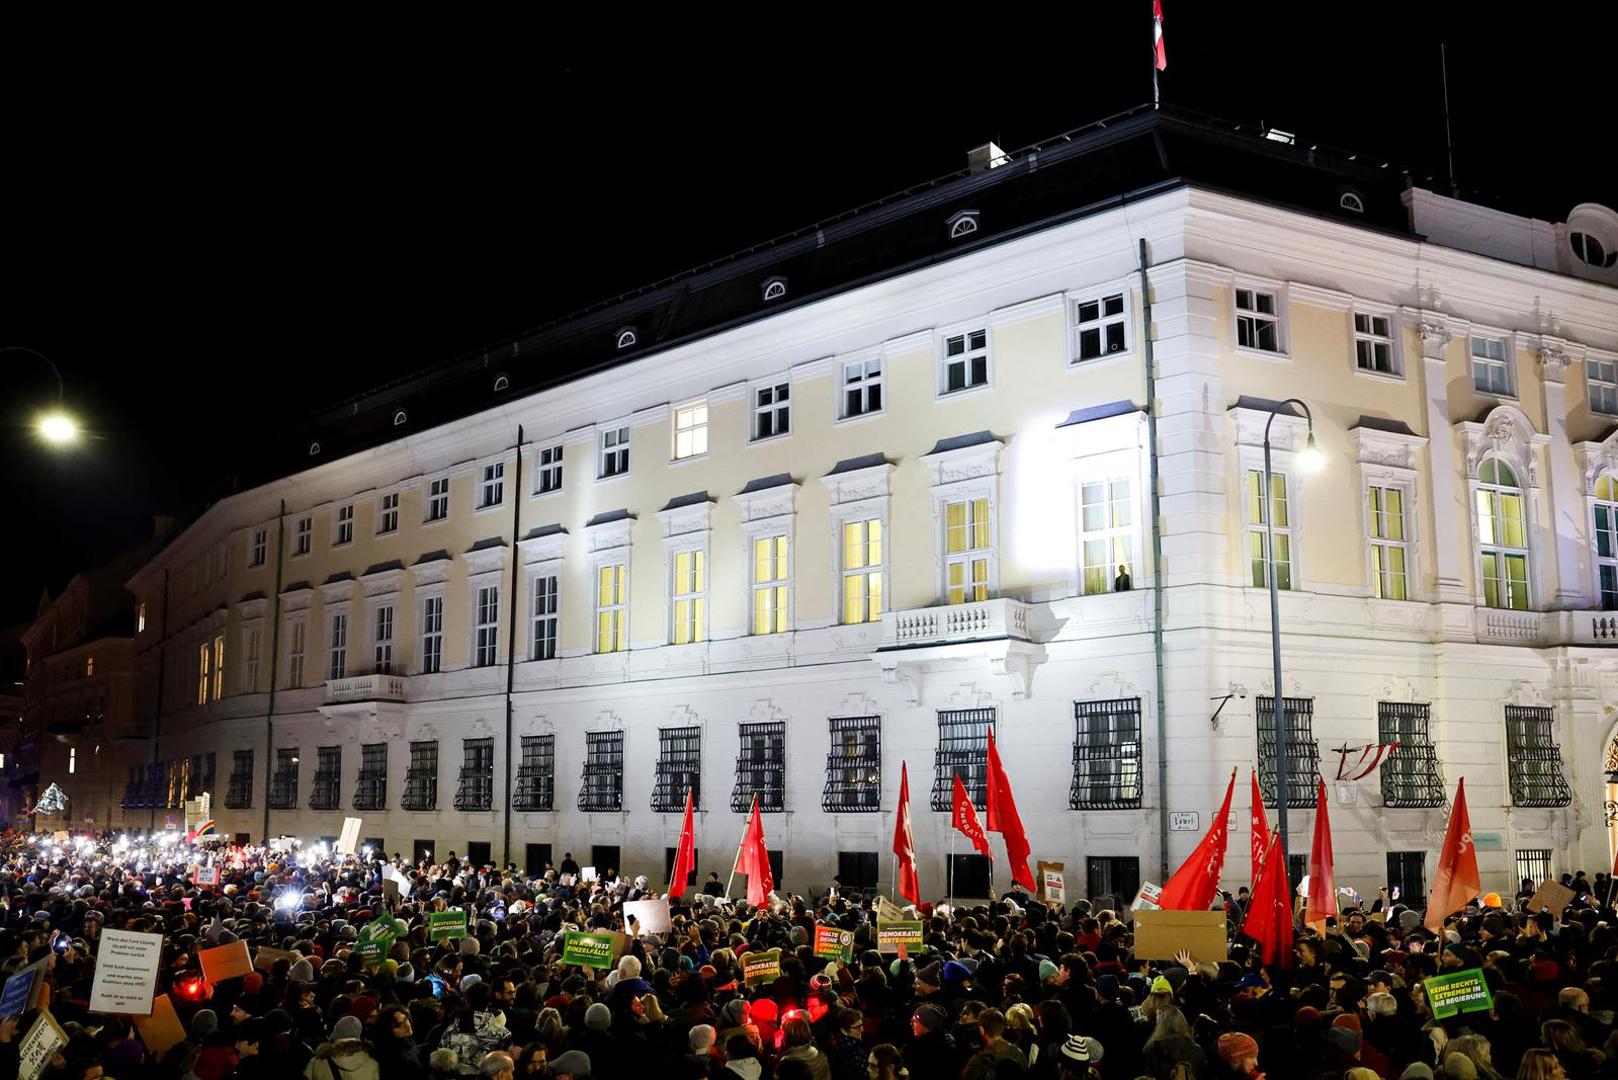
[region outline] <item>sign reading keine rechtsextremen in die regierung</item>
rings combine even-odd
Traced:
[[[151,1013],[156,981],[161,961],[163,935],[107,929],[101,933],[89,1003],[90,1012],[146,1016]]]
[[[1423,983],[1430,1008],[1434,1017],[1441,1020],[1462,1012],[1487,1011],[1493,1008],[1492,998],[1481,969],[1473,968],[1425,979]]]

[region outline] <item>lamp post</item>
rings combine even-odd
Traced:
[[[1283,855],[1288,852],[1288,823],[1287,754],[1289,740],[1285,717],[1282,675],[1274,526],[1274,507],[1270,431],[1275,417],[1294,404],[1301,408],[1308,427],[1306,446],[1297,461],[1307,471],[1316,471],[1323,461],[1313,433],[1311,411],[1301,399],[1290,398],[1275,405],[1265,425],[1263,443],[1264,469],[1264,487],[1261,506],[1266,524],[1266,566],[1270,600],[1273,677],[1274,683],[1272,701],[1275,738],[1275,756],[1276,798],[1279,805],[1279,832]],[[1290,877],[1284,861],[1280,868],[1290,897]]]
[[[36,432],[42,440],[53,446],[62,447],[76,442],[80,434],[79,423],[64,409],[65,387],[62,375],[56,364],[46,354],[27,346],[9,345],[0,347],[0,353],[21,352],[34,356],[49,367],[56,380],[57,391],[55,408],[38,416],[34,425]]]

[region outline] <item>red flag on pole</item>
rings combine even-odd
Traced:
[[[1252,804],[1250,845],[1251,867],[1251,877],[1255,893],[1265,853],[1268,846],[1270,835],[1262,794],[1257,779],[1255,769],[1251,773],[1251,800]]]
[[[1236,774],[1234,768],[1222,805],[1201,842],[1169,881],[1163,887],[1158,906],[1165,910],[1210,910],[1216,892],[1228,842],[1228,822]]]
[[[1166,69],[1166,55],[1163,32],[1163,16],[1161,0],[1154,0],[1154,36],[1155,64],[1156,70],[1162,71]]]
[[[1284,968],[1290,966],[1293,935],[1293,915],[1284,868],[1286,856],[1277,836],[1269,842],[1265,856],[1255,877],[1249,913],[1241,931],[1259,944],[1262,963],[1277,964]]]
[[[987,827],[989,831],[1000,832],[1004,838],[1013,881],[1032,892],[1037,889],[1027,863],[1031,848],[1015,804],[1009,782],[998,754],[993,734],[987,736]]]
[[[915,856],[914,842],[910,815],[907,764],[902,762],[901,787],[895,833],[893,840],[893,851],[898,859],[898,893],[917,905],[921,903]]]
[[[773,876],[768,857],[758,796],[756,796],[741,845],[737,869],[748,876],[747,893],[748,903],[755,907],[762,905],[774,886]]]
[[[1337,916],[1334,864],[1326,791],[1323,779],[1317,777],[1317,801],[1314,832],[1309,864],[1309,881],[1304,921],[1322,935],[1326,933],[1326,918]]]
[[[952,826],[968,838],[976,850],[984,856],[992,858],[989,840],[959,774],[955,773],[953,777],[952,810]]]
[[[1470,902],[1481,890],[1480,877],[1464,793],[1464,777],[1459,781],[1433,886],[1429,898],[1425,923],[1426,928],[1436,933],[1442,929],[1444,919]]]
[[[672,900],[682,897],[687,887],[687,880],[694,868],[695,853],[694,834],[694,798],[692,789],[688,788],[688,793],[683,824],[668,891],[668,895]]]

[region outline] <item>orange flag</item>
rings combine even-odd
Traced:
[[[1322,935],[1326,933],[1326,919],[1337,915],[1333,854],[1326,791],[1323,779],[1317,777],[1317,802],[1314,833],[1309,865],[1309,882],[1304,921]]]
[[[1470,902],[1481,890],[1480,877],[1464,792],[1464,777],[1459,781],[1433,886],[1429,897],[1425,924],[1426,928],[1436,933],[1442,929],[1444,919]]]
[[[907,764],[902,761],[901,788],[895,833],[893,840],[893,850],[898,859],[898,893],[917,905],[921,903],[920,892],[915,857],[915,849],[910,815]]]
[[[1261,791],[1257,779],[1256,770],[1251,770],[1251,791],[1252,813],[1250,842],[1251,868],[1251,878],[1255,893],[1270,835],[1266,813]]]
[[[1233,770],[1222,805],[1201,842],[1175,874],[1163,887],[1158,906],[1165,910],[1210,910],[1216,892],[1228,842],[1228,823],[1237,769]]]
[[[769,862],[758,796],[756,796],[742,842],[736,869],[748,876],[747,902],[754,907],[762,905],[774,887],[773,873]]]
[[[1249,913],[1242,929],[1243,933],[1259,944],[1262,963],[1290,967],[1293,936],[1293,915],[1287,878],[1285,874],[1286,854],[1277,836],[1270,841],[1255,878]]]
[[[687,880],[694,868],[695,851],[694,836],[694,798],[692,789],[688,788],[688,794],[678,848],[672,871],[668,894],[670,899],[678,899],[682,897],[687,887]]]

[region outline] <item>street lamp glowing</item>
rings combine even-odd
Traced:
[[[1314,434],[1310,431],[1307,437],[1306,446],[1299,458],[1299,463],[1305,471],[1312,472],[1320,470],[1324,465],[1324,456],[1318,446]]]
[[[57,411],[40,416],[36,424],[36,429],[40,437],[46,442],[55,446],[66,446],[74,443],[79,439],[80,431],[78,423],[65,412]]]

